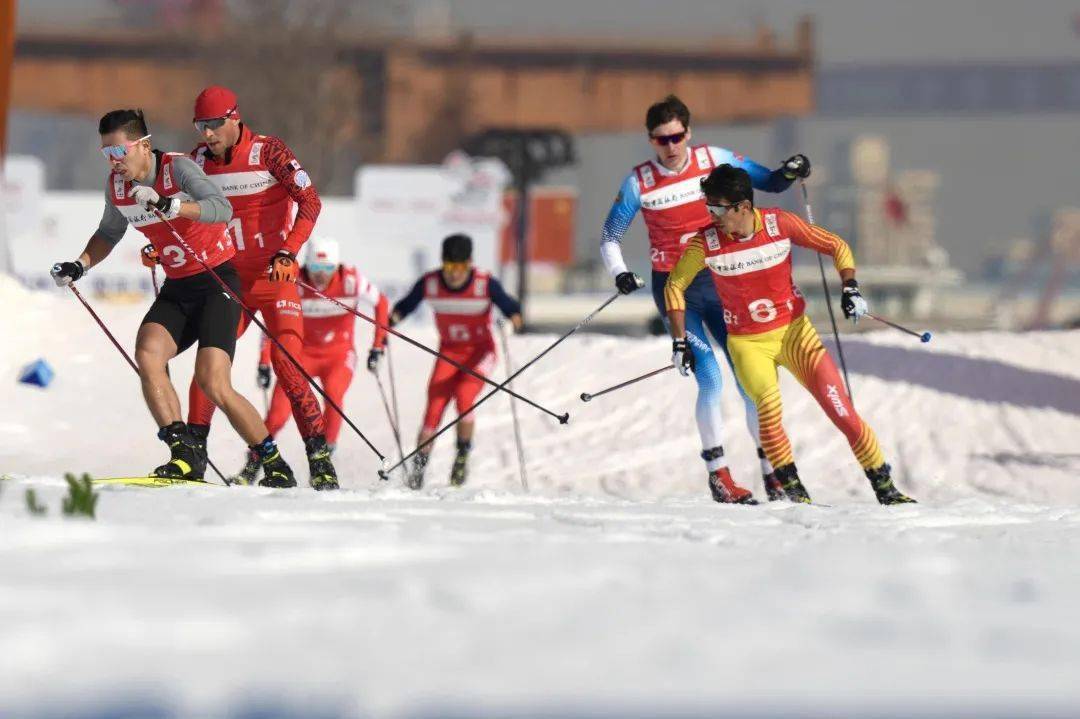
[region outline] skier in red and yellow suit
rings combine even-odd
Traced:
[[[685,333],[685,290],[701,270],[708,268],[723,306],[728,333],[728,347],[739,382],[758,408],[762,447],[792,501],[811,501],[798,476],[789,439],[783,428],[777,366],[784,366],[808,389],[833,423],[844,433],[854,454],[864,470],[881,504],[914,502],[897,490],[873,429],[855,412],[835,365],[805,312],[805,300],[792,280],[792,244],[830,255],[844,283],[842,306],[845,316],[856,321],[869,310],[855,279],[855,262],[849,246],[838,236],[779,208],[754,208],[752,183],[747,171],[724,164],[714,170],[701,184],[713,222],[690,240],[667,281],[665,292],[673,344],[673,362],[683,375],[694,368]]]
[[[234,213],[227,227],[236,248],[235,265],[241,281],[243,302],[251,309],[260,311],[268,328],[294,358],[300,359],[303,345],[303,315],[296,281],[299,267],[296,257],[310,234],[321,209],[321,201],[313,183],[291,150],[279,138],[255,133],[241,121],[236,95],[226,87],[210,86],[197,96],[194,107],[194,126],[204,141],[191,152],[194,161],[228,198]],[[323,414],[317,398],[307,380],[276,344],[271,353],[275,373],[291,404],[308,458],[311,486],[316,489],[336,489],[339,485],[326,440]],[[196,384],[190,387],[189,426],[207,434],[214,408]],[[247,329],[248,319],[242,315],[237,336]]]

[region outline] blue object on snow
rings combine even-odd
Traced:
[[[19,382],[38,386],[44,388],[48,386],[54,378],[55,374],[54,370],[45,359],[39,359],[25,366],[19,375]]]

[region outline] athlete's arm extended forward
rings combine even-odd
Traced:
[[[187,157],[177,157],[172,162],[172,173],[178,187],[194,199],[180,203],[179,217],[207,224],[227,222],[232,218],[232,205],[218,187],[209,179],[198,165]]]
[[[787,228],[789,236],[794,244],[801,246],[832,257],[836,269],[842,280],[846,281],[855,278],[855,260],[849,245],[839,236],[822,227],[809,224],[797,215],[784,211],[781,215]]]
[[[415,284],[408,294],[397,302],[394,306],[390,316],[390,325],[392,326],[400,322],[415,310],[423,300],[424,284],[425,278],[421,277]]]
[[[669,321],[669,330],[673,339],[683,339],[685,335],[685,292],[699,272],[705,268],[705,253],[700,235],[689,240],[681,257],[668,276],[664,290],[665,304]]]

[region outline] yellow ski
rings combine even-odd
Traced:
[[[94,485],[111,485],[134,486],[157,488],[171,486],[184,486],[188,485],[203,486],[213,486],[204,481],[193,480],[178,478],[169,478],[145,476],[139,477],[128,477],[96,478],[91,480]]]

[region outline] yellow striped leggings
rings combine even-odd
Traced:
[[[759,414],[761,446],[773,467],[781,467],[794,461],[790,442],[782,426],[782,403],[779,389],[778,366],[786,367],[814,397],[830,419],[845,435],[857,460],[864,469],[877,468],[885,462],[873,430],[855,412],[836,367],[807,316],[803,315],[782,327],[755,335],[728,334],[727,345],[741,386],[756,405]]]

